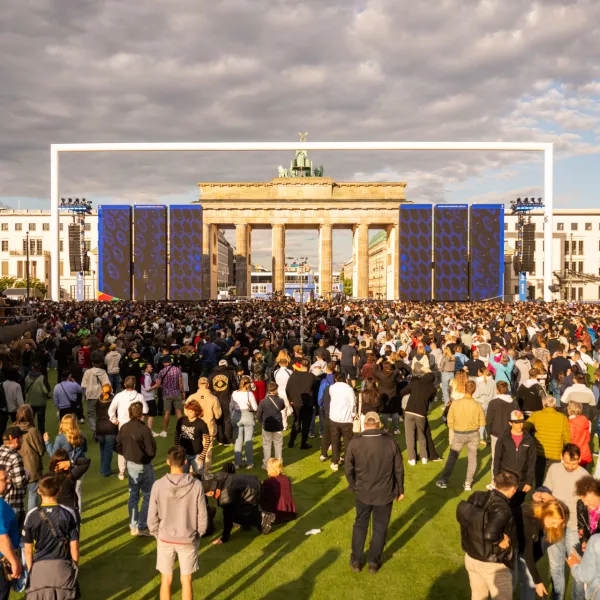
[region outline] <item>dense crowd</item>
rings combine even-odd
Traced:
[[[161,575],[161,599],[169,599],[175,561],[180,567],[183,599],[192,598],[192,575],[198,568],[199,538],[215,533],[213,544],[227,543],[238,525],[267,534],[274,525],[297,517],[291,481],[284,473],[284,439],[337,471],[341,468],[356,499],[356,517],[352,534],[350,568],[359,573],[365,564],[373,575],[380,569],[393,502],[404,498],[404,465],[398,442],[406,447],[407,468],[445,460],[435,445],[427,415],[441,402],[450,446],[436,486],[451,490],[451,477],[461,450],[466,446],[468,466],[463,490],[471,491],[480,452],[492,451],[487,491],[476,491],[458,504],[457,516],[473,598],[511,598],[517,584],[522,599],[543,597],[551,587],[553,599],[564,598],[570,569],[573,599],[600,598],[600,474],[593,471],[594,437],[600,427],[600,309],[598,305],[490,302],[462,304],[326,301],[307,304],[301,321],[297,303],[282,299],[275,301],[206,302],[189,305],[165,303],[35,303],[38,330],[0,347],[0,431],[4,443],[0,450],[0,600],[24,586],[32,599],[78,597],[77,569],[85,474],[91,467],[87,445],[99,443],[99,474],[128,481],[130,534],[157,538],[157,568]],[[170,473],[155,481],[156,437],[174,436],[167,457]],[[230,461],[216,472],[212,467],[213,446],[231,447]],[[46,429],[46,414],[52,404],[59,415],[59,429],[54,440]],[[537,565],[544,554],[549,558],[549,580]],[[253,450],[256,432],[262,437],[262,453]],[[373,529],[367,555],[364,549],[370,523]]]

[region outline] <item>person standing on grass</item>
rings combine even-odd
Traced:
[[[273,381],[268,384],[268,394],[264,400],[260,404],[257,413],[257,421],[261,424],[262,430],[263,460],[262,468],[266,470],[268,462],[271,458],[271,448],[273,447],[275,459],[282,460],[283,437],[283,415],[286,410],[284,402],[278,395],[278,384]]]
[[[185,473],[189,473],[191,467],[196,474],[201,475],[204,473],[205,459],[210,443],[210,436],[208,428],[202,417],[204,411],[196,400],[188,400],[184,407],[184,416],[177,421],[174,437],[174,445],[183,447],[185,451],[186,455]]]
[[[142,395],[135,390],[136,381],[134,376],[127,376],[124,381],[124,390],[115,395],[110,405],[108,413],[111,421],[120,428],[126,424],[129,420],[129,407],[134,403],[142,403],[144,415],[148,413],[148,407]],[[118,459],[118,480],[125,480],[126,461],[123,456],[119,454]]]
[[[119,364],[121,360],[121,354],[115,349],[117,348],[115,344],[110,344],[109,350],[104,359],[104,364],[106,365],[106,369],[109,379],[114,394],[118,393],[120,386],[120,369]]]
[[[501,472],[512,472],[518,477],[518,490],[513,497],[512,506],[523,504],[526,495],[532,488],[535,472],[536,452],[534,439],[524,428],[525,416],[518,410],[514,410],[507,421],[509,428],[497,438],[492,466],[494,477]]]
[[[110,383],[107,373],[102,367],[103,362],[99,361],[94,363],[93,367],[85,371],[83,377],[81,387],[85,390],[87,405],[87,417],[89,426],[93,436],[95,436],[96,426],[96,405],[102,395],[102,386]]]
[[[39,362],[34,361],[32,367],[25,381],[25,391],[27,403],[30,405],[37,418],[38,429],[42,435],[45,431],[45,423],[47,402],[51,396],[50,389],[46,378],[41,372],[41,366]]]
[[[154,418],[158,416],[156,396],[157,383],[153,379],[153,365],[149,362],[148,362],[141,377],[141,394],[148,407],[147,420],[147,425],[152,432],[154,437],[156,437],[160,434],[153,431],[153,424]]]
[[[449,456],[444,470],[440,479],[436,482],[436,486],[443,489],[447,488],[447,484],[462,449],[466,446],[468,451],[468,463],[464,491],[470,491],[472,482],[477,466],[477,451],[480,439],[479,429],[486,424],[483,408],[472,396],[476,388],[476,383],[468,380],[465,384],[465,391],[464,396],[452,402],[448,414],[448,427],[453,433]]]
[[[162,389],[164,415],[163,426],[163,430],[159,435],[162,437],[167,437],[168,426],[172,409],[175,409],[176,417],[179,420],[182,416],[182,411],[185,400],[185,394],[182,371],[179,367],[172,364],[172,358],[169,354],[162,358],[163,369],[159,372],[156,384]]]
[[[116,437],[118,433],[118,426],[113,423],[109,416],[109,411],[113,396],[110,384],[103,385],[103,394],[96,406],[96,438],[99,443],[100,449],[100,474],[104,477],[109,477],[112,473],[112,459]]]
[[[369,572],[374,575],[381,568],[381,556],[384,548],[391,515],[393,502],[404,499],[404,472],[401,452],[394,438],[381,430],[381,423],[377,413],[371,411],[365,415],[363,432],[350,440],[346,452],[345,475],[349,485],[349,490],[356,494],[356,517],[353,529],[350,567],[355,572],[360,572],[363,565],[364,547],[369,524],[372,519],[372,537],[367,559]]]
[[[198,569],[198,554],[200,539],[206,531],[208,525],[207,508],[203,488],[200,481],[185,473],[186,453],[182,447],[176,446],[168,450],[167,463],[170,473],[156,481],[152,488],[148,512],[148,526],[150,533],[157,541],[157,559],[156,568],[161,574],[160,600],[170,600],[175,560],[179,562],[182,591],[182,600],[193,600],[192,576]]]
[[[128,506],[131,534],[133,536],[149,536],[147,521],[148,509],[151,491],[155,478],[152,462],[156,455],[156,442],[150,430],[142,421],[143,413],[143,407],[141,403],[135,402],[129,406],[129,421],[119,429],[116,442],[116,452],[125,458],[129,482],[129,497]],[[142,495],[141,510],[139,506],[139,495]]]
[[[233,390],[237,387],[233,370],[228,365],[227,360],[221,359],[218,364],[211,374],[209,379],[210,389],[216,397],[221,408],[221,416],[217,421],[217,441],[219,445],[232,446],[233,432],[231,420],[230,401]]]
[[[2,498],[9,483],[8,475],[5,467],[0,464],[0,559],[8,561],[13,578],[19,578],[22,571],[21,555],[19,546],[20,544],[20,536],[19,525],[14,511],[6,501]],[[0,600],[8,600],[13,583],[12,579],[7,579],[0,571]]]
[[[47,474],[41,478],[38,491],[41,497],[41,506],[28,512],[22,531],[26,563],[30,573],[29,587],[27,589],[27,600],[45,600],[49,598],[61,600],[65,600],[77,597],[77,583],[79,552],[79,529],[76,516],[70,509],[57,503],[61,483],[55,474]]]
[[[0,495],[14,510],[20,525],[23,523],[25,516],[25,497],[29,481],[29,477],[25,470],[24,463],[22,458],[19,453],[21,446],[22,433],[19,427],[14,426],[6,429],[3,435],[3,444],[0,448],[0,466],[4,467],[8,477],[8,484]]]
[[[69,371],[64,371],[61,375],[61,381],[54,387],[53,396],[54,405],[59,412],[59,417],[61,420],[64,415],[69,414],[75,411],[75,407],[77,403],[78,395],[83,393],[83,389],[73,378],[73,377]]]
[[[38,506],[38,502],[39,496],[37,492],[38,483],[43,471],[43,465],[42,458],[45,452],[45,445],[39,430],[34,426],[34,413],[29,405],[22,405],[17,412],[16,426],[22,431],[21,446],[19,452],[23,459],[25,469],[29,476],[28,491],[28,509]]]
[[[347,450],[349,443],[353,436],[353,421],[357,412],[356,399],[353,388],[347,383],[343,374],[339,373],[335,375],[335,383],[328,388],[330,400],[329,405],[329,418],[332,452],[332,462],[330,466],[332,470],[337,471],[342,460],[341,455],[341,443],[343,437],[344,449],[344,453]]]
[[[286,384],[286,395],[292,407],[294,420],[292,424],[291,433],[288,444],[288,448],[293,448],[297,435],[301,434],[301,439],[300,450],[310,449],[312,447],[307,443],[313,413],[314,399],[315,376],[309,371],[311,365],[310,360],[306,358],[302,358],[298,369],[293,371]]]
[[[48,469],[50,472],[56,474],[60,483],[60,489],[57,497],[60,504],[72,510],[78,519],[78,525],[81,521],[81,509],[77,492],[77,487],[78,481],[85,475],[92,461],[88,458],[79,458],[72,462],[67,451],[63,448],[60,448],[50,457]]]

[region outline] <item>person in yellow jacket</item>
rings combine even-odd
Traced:
[[[556,410],[556,399],[548,395],[542,402],[543,406],[542,410],[535,411],[525,423],[525,428],[533,431],[536,442],[536,458],[535,475],[536,487],[542,486],[547,468],[554,463],[561,462],[563,446],[571,441],[571,436],[568,418]]]
[[[205,456],[204,469],[204,479],[212,479],[210,472],[212,461],[212,452],[213,446],[217,433],[217,420],[222,416],[222,408],[217,398],[209,391],[209,380],[205,377],[201,377],[198,381],[198,391],[188,397],[186,403],[192,400],[198,401],[203,411],[202,419],[207,425],[210,436],[210,444]]]
[[[449,456],[440,480],[436,482],[436,486],[443,489],[447,488],[448,481],[461,451],[466,445],[468,453],[468,461],[467,472],[464,487],[465,491],[470,491],[472,482],[477,466],[477,451],[480,439],[479,428],[486,426],[485,414],[480,403],[473,398],[477,383],[471,380],[466,382],[464,396],[453,401],[448,412],[447,422],[449,429],[453,432]]]

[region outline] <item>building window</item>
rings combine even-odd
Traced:
[[[566,261],[564,263],[564,270],[569,270],[569,263],[570,262]]]
[[[568,240],[565,240],[564,243],[564,252],[565,256],[569,255],[570,251],[570,245]]]
[[[59,230],[62,231],[63,231],[63,225],[62,221],[59,225]]]
[[[514,288],[514,293],[515,295],[519,293],[518,285],[515,285]]]
[[[85,231],[91,231],[91,223],[85,223]]]
[[[557,231],[564,231],[564,223],[560,222],[558,222],[557,225]]]
[[[42,226],[43,231],[50,231],[50,224],[48,223],[43,223]]]
[[[64,251],[64,242],[65,241],[61,240],[59,242],[59,251],[62,252]]]
[[[15,231],[22,231],[22,224],[20,223],[15,223]]]
[[[584,242],[583,240],[579,240],[578,245],[578,249],[579,255],[584,255]]]
[[[25,276],[24,275],[23,261],[18,261],[17,264],[17,276],[20,280],[21,279]]]
[[[30,272],[31,277],[36,278],[37,278],[37,261],[31,261],[31,274]]]
[[[2,240],[1,245],[1,249],[3,252],[7,252],[9,248],[8,247],[8,240]]]
[[[29,223],[28,228],[29,231],[36,231],[36,224],[34,223]]]
[[[584,265],[583,261],[579,261],[578,264],[578,271],[579,273],[583,273],[583,265]]]
[[[578,229],[578,223],[574,222],[572,222],[571,225],[571,231],[577,231]]]
[[[579,301],[583,300],[583,293],[584,289],[583,287],[579,287],[578,290],[578,299]]]
[[[504,230],[507,231],[509,230],[509,225],[506,221],[504,224]]]
[[[536,271],[536,269],[535,260],[532,265],[532,268],[530,272],[529,271],[530,275],[535,275]]]
[[[518,222],[515,222],[514,228],[516,232],[517,230],[518,232],[519,227]]]
[[[1,230],[4,231],[8,231],[8,223],[2,223],[1,226]]]
[[[591,231],[592,229],[592,223],[585,223],[585,230],[587,231]]]
[[[571,253],[575,255],[577,254],[577,241],[573,240],[571,243]]]
[[[41,239],[37,239],[39,240],[36,240],[36,254],[38,255],[42,255],[43,253],[43,243]]]
[[[59,276],[62,277],[64,276],[64,261],[60,261],[59,266]]]
[[[2,267],[1,272],[2,276],[8,276],[9,272],[9,262],[7,261],[2,261]]]

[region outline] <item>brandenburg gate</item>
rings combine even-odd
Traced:
[[[217,297],[218,229],[236,229],[236,262],[235,280],[238,297],[251,296],[251,230],[256,229],[272,229],[272,258],[273,292],[284,292],[285,274],[285,229],[319,230],[319,271],[321,295],[326,296],[332,292],[332,245],[334,229],[351,229],[353,233],[353,296],[361,298],[368,297],[369,274],[368,270],[369,228],[383,229],[387,230],[386,285],[388,299],[398,298],[398,281],[399,249],[398,240],[399,204],[405,201],[405,183],[339,182],[321,175],[323,169],[313,169],[305,150],[298,150],[289,170],[279,167],[279,176],[267,182],[198,183],[203,211],[203,274],[211,273],[209,277],[203,277],[203,298]]]

